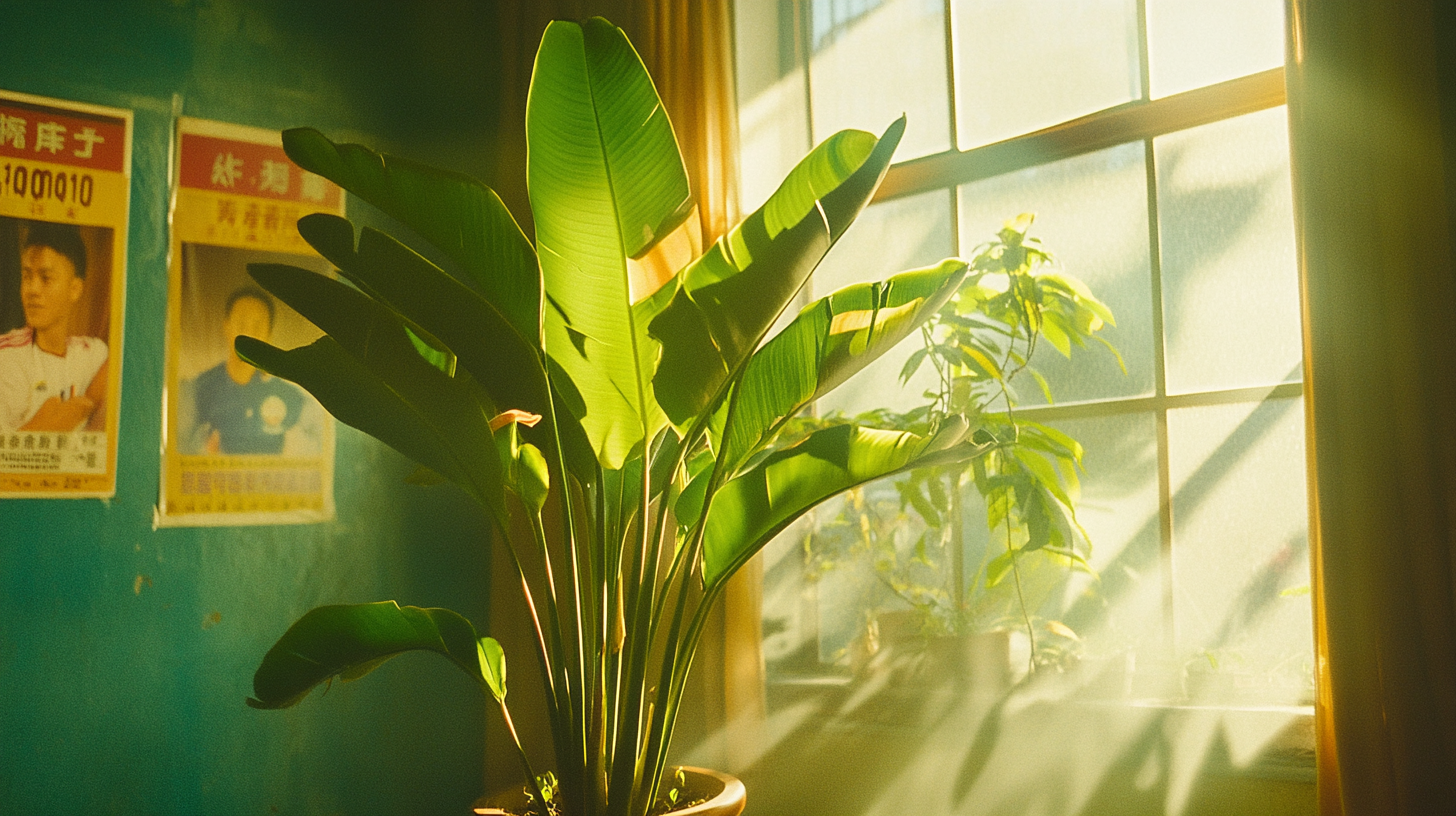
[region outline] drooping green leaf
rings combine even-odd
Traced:
[[[364,430],[465,488],[501,517],[503,513],[501,471],[488,421],[496,412],[485,391],[468,375],[447,376],[419,355],[398,316],[360,291],[322,275],[286,265],[251,264],[248,271],[257,282],[329,334],[327,339],[286,353],[251,338],[239,338],[238,353],[256,359],[258,367],[302,385],[341,421]],[[346,351],[351,361],[339,361],[337,350]],[[396,427],[406,421],[414,427]]]
[[[306,240],[356,285],[446,345],[501,408],[514,408],[545,416],[547,422],[526,436],[552,448],[553,432],[559,432],[569,468],[585,481],[595,461],[584,434],[569,411],[553,412],[540,350],[479,293],[455,280],[425,258],[384,233],[368,228],[362,229],[356,251],[353,227],[347,220],[327,214],[314,214],[299,220],[299,231]],[[560,420],[560,429],[551,428],[553,418]]]
[[[1033,551],[1046,547],[1071,547],[1074,541],[1071,525],[1055,495],[1037,480],[1031,487],[1024,500],[1019,503],[1029,536],[1025,551]]]
[[[507,694],[505,657],[502,646],[492,637],[484,636],[477,639],[477,653],[479,668],[484,681],[495,700],[503,703]]]
[[[751,357],[738,388],[722,454],[722,468],[732,474],[786,417],[794,415],[805,405],[831,391],[902,340],[945,303],[963,279],[966,267],[962,261],[948,260],[932,267],[900,273],[882,282],[852,285],[833,293],[805,308],[799,316]]]
[[[311,345],[285,351],[249,337],[238,337],[237,350],[244,360],[269,373],[294,382],[306,389],[337,419],[377,438],[427,468],[457,483],[488,508],[503,525],[505,520],[504,497],[498,456],[494,455],[487,414],[473,398],[466,383],[446,378],[422,360],[419,364],[442,379],[432,382],[416,372],[392,378],[417,382],[413,385],[400,387],[346,351],[334,338],[325,336]]]
[[[898,379],[902,386],[908,383],[911,378],[928,357],[929,353],[927,349],[922,347],[911,354],[903,366]]]
[[[1061,479],[1054,465],[1046,458],[1038,453],[1024,448],[1018,445],[1013,451],[1016,460],[1020,462],[1033,477],[1037,483],[1050,492],[1056,499],[1065,504],[1071,505],[1072,501],[1063,488]]]
[[[1108,325],[1116,326],[1114,317],[1110,309],[1093,295],[1084,282],[1072,276],[1053,273],[1043,273],[1036,276],[1043,287],[1052,287],[1074,298],[1079,305],[1088,309]]]
[[[484,395],[467,377],[429,381],[415,372],[382,371],[378,364],[361,362],[328,336],[310,345],[286,352],[250,338],[239,338],[238,351],[243,358],[259,368],[304,386],[336,418],[380,439],[433,472],[459,484],[500,519],[504,518],[501,475],[497,457],[489,454],[492,444],[486,417],[492,412],[484,403]]]
[[[995,588],[1013,568],[1016,557],[1013,550],[1009,549],[1000,553],[987,564],[986,571],[986,588]]]
[[[685,169],[668,119],[644,66],[620,30],[598,17],[582,24],[555,21],[546,29],[535,64],[526,116],[528,151],[527,178],[547,299],[544,323],[547,350],[570,377],[583,398],[585,411],[580,420],[604,468],[619,468],[635,444],[652,438],[664,422],[652,393],[651,375],[658,352],[632,307],[659,289],[661,280],[634,280],[628,260],[647,252],[685,221],[692,209]]]
[[[353,226],[345,219],[326,214],[312,214],[299,220],[299,233],[351,281],[444,343],[492,394],[499,405],[545,415],[549,410],[545,375],[536,345],[522,335],[494,306],[475,291],[447,275],[427,259],[387,235],[368,227],[362,230],[356,251]]]
[[[1075,340],[1081,346],[1080,338],[1068,331],[1069,327],[1063,317],[1055,311],[1047,310],[1042,313],[1044,319],[1041,325],[1041,335],[1048,342],[1064,357],[1070,359],[1072,345]]]
[[[903,117],[891,125],[879,140],[863,132],[847,131],[836,134],[809,154],[765,205],[717,243],[677,277],[671,301],[650,323],[651,335],[662,343],[662,356],[653,380],[659,403],[675,425],[683,427],[713,406],[832,244],[867,203],[883,177],[906,124]]]
[[[316,686],[335,677],[356,679],[394,656],[407,651],[432,651],[442,655],[479,682],[482,678],[477,653],[475,628],[467,619],[447,609],[400,606],[392,600],[378,603],[324,606],[313,609],[295,622],[265,655],[254,677],[254,696],[246,701],[253,708],[273,709],[290,707],[298,703]]]
[[[1030,375],[1041,391],[1043,396],[1048,404],[1053,404],[1054,400],[1050,385],[1044,376],[1038,370],[1029,367],[1023,370]]]
[[[941,526],[942,522],[940,513],[933,503],[921,490],[922,482],[912,481],[905,485],[905,489],[901,491],[902,498],[911,504],[924,520],[927,526],[937,528]]]
[[[302,168],[329,179],[407,225],[461,266],[471,284],[525,337],[539,347],[542,298],[540,271],[529,241],[494,191],[472,178],[372,150],[356,144],[335,144],[317,131],[305,128],[283,131],[283,146],[289,157]]]
[[[775,452],[738,477],[727,482],[711,499],[706,524],[703,557],[704,585],[712,586],[731,575],[771,538],[799,516],[827,498],[868,481],[909,469],[962,461],[981,455],[987,448],[962,441],[969,428],[964,419],[955,416],[932,436],[920,436],[912,433],[871,429],[855,425],[840,425],[817,431],[795,446]]]

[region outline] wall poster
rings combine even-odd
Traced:
[[[129,205],[132,123],[131,111],[0,91],[0,497],[107,497],[114,494],[121,377],[127,223]]]
[[[319,176],[301,170],[286,157],[277,132],[182,117],[179,121],[168,306],[168,331],[164,402],[162,484],[156,523],[166,526],[314,523],[333,518],[333,420],[302,388],[253,368],[235,355],[232,341],[239,335],[258,337],[286,349],[310,343],[323,334],[307,320],[257,286],[247,274],[248,263],[284,263],[331,275],[332,267],[309,247],[295,228],[298,218],[318,211],[343,215],[343,190]]]

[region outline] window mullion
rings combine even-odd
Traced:
[[[796,39],[804,78],[804,97],[807,140],[806,151],[812,151],[815,144],[811,66],[813,49],[812,34],[812,9],[810,0],[796,0],[793,4]]]
[[[1138,28],[1138,41],[1140,76],[1140,98],[1145,102],[1151,100],[1150,81],[1150,71],[1149,42],[1147,20],[1147,0],[1137,0],[1136,21]]]
[[[1174,607],[1173,512],[1169,442],[1166,372],[1166,355],[1157,182],[1157,168],[1152,137],[1144,140],[1147,193],[1147,211],[1153,351],[1155,398],[1159,404],[1155,414],[1159,519],[1160,572],[1162,584],[1162,611],[1164,627],[1164,648],[1170,657],[1176,653],[1176,639]]]
[[[963,184],[1111,147],[1285,104],[1284,71],[1281,67],[1155,100],[1137,100],[1004,141],[966,151],[951,150],[893,165],[876,195],[876,202],[907,196],[953,184]]]
[[[945,41],[945,62],[947,81],[947,92],[949,143],[951,151],[958,150],[958,120],[955,65],[955,45],[953,13],[953,0],[943,0],[943,17]]]

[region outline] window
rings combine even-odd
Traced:
[[[904,110],[909,126],[881,193],[820,266],[813,295],[972,251],[1017,213],[1036,212],[1033,233],[1117,315],[1105,334],[1124,359],[1089,347],[1066,360],[1045,349],[1034,361],[1050,382],[1054,403],[1026,384],[1016,414],[1070,433],[1087,449],[1078,518],[1090,535],[1095,576],[1066,571],[1035,589],[1031,613],[1067,653],[1009,694],[981,695],[956,678],[981,676],[985,645],[946,658],[927,642],[905,647],[908,605],[877,580],[872,557],[815,558],[814,542],[847,518],[845,504],[827,504],[764,551],[763,622],[768,704],[759,764],[740,769],[766,812],[1080,813],[1106,802],[1146,801],[1146,812],[1177,812],[1218,792],[1207,774],[1313,777],[1270,745],[1302,746],[1313,689],[1299,307],[1283,86],[1283,7],[1279,0],[738,0],[736,14],[744,206],[757,207],[808,147],[845,126],[880,132]],[[899,387],[895,376],[920,340],[914,336],[818,407],[852,414],[887,404],[901,410],[921,400],[924,380]],[[900,559],[913,559],[917,523],[888,483],[849,498],[849,514],[878,514]],[[985,595],[983,565],[997,553],[970,489],[963,549],[965,592]],[[821,758],[789,781],[755,769],[776,757]],[[1013,677],[1026,673],[1030,641],[1013,621],[1001,622],[1011,641]]]

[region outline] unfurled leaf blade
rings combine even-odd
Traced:
[[[880,139],[858,131],[842,131],[813,150],[765,204],[679,275],[671,301],[650,324],[651,335],[662,343],[662,356],[653,381],[659,403],[675,425],[682,427],[714,405],[829,248],[877,189],[905,127],[903,118],[892,124]]]
[[[547,299],[544,322],[546,348],[581,393],[584,411],[579,418],[604,468],[619,468],[634,446],[651,440],[664,422],[650,387],[657,351],[633,305],[655,293],[670,274],[634,280],[629,260],[652,249],[687,219],[692,207],[684,167],[668,119],[642,63],[620,30],[597,17],[582,24],[555,21],[546,29],[537,58],[527,107],[528,184]]]
[[[704,583],[711,586],[731,575],[773,536],[813,506],[845,490],[903,470],[967,460],[984,453],[987,448],[962,441],[969,427],[963,418],[955,417],[932,436],[866,428],[855,425],[840,425],[815,432],[795,446],[775,452],[738,477],[727,482],[712,498],[706,522],[703,557]]]
[[[837,387],[919,327],[924,320],[943,306],[965,275],[965,263],[949,259],[936,266],[901,273],[882,282],[851,285],[807,306],[794,321],[757,351],[749,361],[737,389],[731,421],[727,428],[721,462],[725,471],[732,474],[785,418]]]

